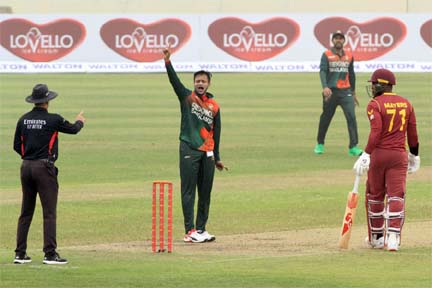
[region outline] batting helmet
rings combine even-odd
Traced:
[[[396,85],[396,80],[395,76],[390,70],[384,69],[378,69],[374,71],[374,72],[371,76],[370,80],[368,80],[368,82],[384,84],[391,85]]]

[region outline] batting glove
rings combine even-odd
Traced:
[[[420,165],[420,157],[418,156],[416,156],[411,153],[409,153],[408,156],[408,173],[410,174],[415,173],[418,169],[419,171]]]
[[[353,167],[353,169],[356,173],[356,174],[360,176],[364,173],[368,171],[370,163],[370,154],[366,153],[367,152],[362,152],[362,153],[355,163]]]

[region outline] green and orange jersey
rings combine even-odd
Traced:
[[[320,76],[322,87],[345,89],[351,88],[354,93],[355,89],[355,84],[354,61],[353,57],[351,52],[346,50],[342,50],[342,56],[338,55],[335,49],[331,48],[323,53],[320,64]]]
[[[213,151],[216,162],[220,160],[219,149],[219,145],[221,129],[221,123],[219,106],[215,100],[213,95],[207,92],[205,95],[199,96],[193,91],[189,90],[182,84],[175,71],[170,61],[164,63],[165,64],[170,82],[180,102],[181,116],[181,126],[179,139],[189,144],[191,148],[206,152]]]

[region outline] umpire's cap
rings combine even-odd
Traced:
[[[53,91],[49,91],[48,86],[45,84],[38,84],[34,86],[34,87],[31,95],[26,97],[25,100],[30,103],[44,103],[49,101],[53,99],[59,95],[57,93]]]
[[[332,41],[336,36],[340,36],[345,39],[345,35],[344,34],[341,30],[338,30],[332,33]]]

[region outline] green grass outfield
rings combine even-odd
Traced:
[[[407,187],[405,234],[400,252],[394,253],[364,249],[362,242],[366,234],[365,213],[361,202],[358,210],[350,250],[340,251],[336,246],[348,191],[352,188],[354,173],[350,170],[356,158],[348,156],[348,134],[343,113],[339,108],[331,124],[326,141],[326,154],[318,156],[313,153],[321,108],[320,87],[318,74],[229,74],[215,73],[211,89],[221,107],[222,123],[221,157],[229,171],[216,172],[208,230],[217,236],[216,243],[182,244],[183,230],[179,192],[178,159],[178,140],[180,113],[177,99],[164,74],[118,74],[0,75],[0,287],[355,287],[432,287],[432,129],[432,74],[397,74],[398,82],[395,91],[409,98],[416,110],[422,166],[417,174],[408,176]],[[13,265],[17,219],[20,209],[19,157],[12,149],[13,136],[17,119],[33,106],[23,101],[36,83],[47,83],[51,89],[59,92],[59,97],[50,103],[50,112],[59,113],[72,122],[79,111],[84,110],[87,123],[79,135],[60,135],[60,157],[58,161],[60,189],[58,211],[58,251],[71,262],[60,267],[42,265],[42,216],[39,200],[29,236],[28,253],[34,261],[27,265]],[[151,181],[162,179],[174,182],[174,254],[151,254]],[[360,147],[365,146],[369,129],[365,111],[369,99],[364,90],[368,74],[357,74],[358,95],[361,105],[357,111]],[[185,85],[192,88],[192,74],[179,74]],[[364,198],[364,177],[360,186],[362,202]]]

